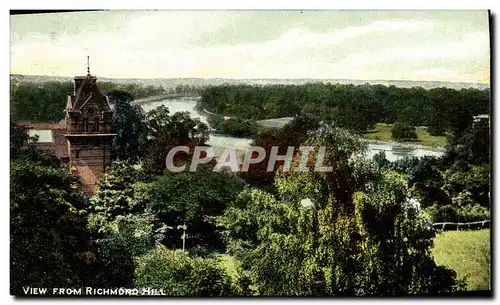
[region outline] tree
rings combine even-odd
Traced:
[[[218,122],[217,125],[213,125],[218,133],[227,134],[236,137],[246,137],[250,138],[254,137],[258,134],[259,128],[255,120],[248,120],[237,118],[229,118],[229,119]]]
[[[152,215],[147,213],[139,198],[144,188],[144,183],[138,180],[139,172],[130,164],[124,161],[115,161],[100,181],[98,190],[91,200],[91,206],[89,207],[88,228],[92,234],[92,244],[97,253],[98,265],[92,270],[98,284],[102,287],[131,287],[135,268],[134,258],[144,254],[162,240],[164,232],[163,227],[157,226],[158,220]]]
[[[57,122],[64,118],[63,114],[67,101],[68,93],[73,93],[73,86],[71,82],[59,82],[55,81],[41,82],[22,81],[18,82],[12,81],[11,86],[10,97],[11,121],[18,121],[45,122]],[[119,84],[108,82],[99,82],[98,85],[103,93],[111,93],[114,91],[119,91],[124,92],[138,98],[163,94],[166,91],[161,87],[144,86],[137,84]]]
[[[429,121],[429,125],[427,130],[431,136],[442,136],[445,134],[446,130],[447,123],[445,120],[439,112],[431,112]]]
[[[360,250],[365,250],[363,256],[371,267],[367,269],[363,268],[360,274],[362,291],[371,291],[375,294],[433,294],[452,291],[461,287],[455,278],[456,274],[452,270],[436,265],[430,253],[435,232],[427,226],[424,218],[420,216],[418,206],[412,204],[413,200],[407,197],[408,187],[403,176],[395,173],[387,172],[373,191],[356,194],[355,200],[358,228],[362,241]]]
[[[85,229],[86,224],[85,201],[71,187],[70,182],[63,169],[45,166],[37,163],[21,160],[11,161],[10,176],[10,246],[11,294],[21,295],[24,287],[60,287],[92,285],[92,281],[88,274],[88,270],[93,268],[95,256],[88,248],[89,237]]]
[[[141,159],[147,151],[147,143],[148,145],[146,119],[145,115],[141,107],[137,105],[131,105],[131,103],[134,99],[132,95],[126,92],[115,90],[108,93],[109,98],[112,103],[114,103],[113,124],[113,131],[117,134],[113,138],[112,147],[114,156],[119,159],[135,162]]]
[[[333,166],[333,172],[279,172],[275,179],[277,193],[275,197],[262,191],[243,190],[235,206],[227,210],[218,222],[226,228],[226,236],[234,246],[229,247],[230,253],[242,259],[244,267],[248,269],[257,293],[263,295],[388,295],[437,293],[456,290],[458,285],[453,271],[436,265],[430,254],[434,233],[420,216],[418,209],[407,196],[409,189],[403,176],[389,172],[378,174],[376,168],[353,157],[363,151],[363,146],[355,137],[340,129],[323,127],[319,132],[310,135],[305,145],[327,146],[324,166]],[[301,203],[305,198],[313,203],[310,209],[302,207]],[[315,155],[309,159],[309,165],[314,165]],[[295,164],[300,160],[295,156]]]
[[[11,159],[14,158],[19,155],[19,154],[22,150],[24,145],[26,144],[28,140],[28,136],[24,131],[22,127],[12,122],[10,122],[10,153]]]
[[[490,140],[491,135],[490,132],[489,120],[482,120],[472,125],[461,134],[452,136],[451,140],[451,144],[447,152],[447,158],[452,162],[459,160],[463,160],[475,165],[485,163],[490,163],[490,153],[491,155]]]
[[[384,150],[381,151],[373,156],[373,160],[380,168],[384,169],[389,168],[391,163],[390,161],[386,159],[386,155]]]
[[[464,106],[455,105],[457,106],[453,107],[449,117],[450,121],[450,130],[452,134],[459,135],[463,133],[473,122],[473,116],[469,110]]]
[[[467,171],[455,171],[451,169],[446,170],[443,175],[444,184],[443,189],[453,198],[462,196],[466,193],[468,193],[473,203],[477,203],[488,208],[490,204],[490,189],[491,185],[490,170],[490,166],[485,164],[481,166],[473,166]]]
[[[90,218],[100,219],[101,223],[96,225],[100,226],[107,222],[114,220],[118,215],[126,215],[135,212],[141,212],[141,208],[136,206],[134,198],[135,194],[134,184],[138,173],[136,169],[130,164],[124,161],[115,161],[101,179],[96,193],[91,199],[91,205],[90,209],[91,213]]]
[[[172,248],[182,248],[182,239],[183,231],[177,228],[186,224],[187,238],[184,243],[187,249],[198,247],[209,249],[223,249],[224,245],[217,235],[217,228],[211,220],[213,216],[221,215],[225,209],[234,199],[236,195],[243,187],[243,183],[237,178],[231,174],[204,170],[195,172],[171,173],[158,177],[151,183],[146,186],[139,201],[141,205],[146,207],[147,212],[156,216],[159,222],[158,226],[169,227],[162,242]]]
[[[21,82],[11,88],[10,96],[11,116],[11,120],[16,121],[49,122],[59,122],[63,117],[63,111],[67,102],[67,95],[72,85],[68,82],[45,82],[41,83]]]
[[[207,120],[211,128],[218,129],[221,124],[225,121],[224,116],[215,114],[213,115],[208,115]]]
[[[166,166],[166,157],[169,151],[174,147],[180,145],[189,145],[193,148],[196,145],[203,145],[209,138],[209,127],[196,118],[192,119],[188,112],[180,112],[170,115],[168,108],[163,105],[147,113],[147,120],[148,132],[147,136],[150,142],[149,151],[144,164],[145,168],[151,172],[160,173]]]
[[[273,193],[273,183],[275,171],[268,172],[267,168],[273,145],[278,147],[278,155],[285,155],[289,146],[295,147],[294,154],[298,153],[298,148],[302,142],[306,139],[308,133],[314,131],[319,128],[319,122],[315,119],[306,115],[296,117],[290,122],[280,129],[269,128],[258,135],[254,141],[254,145],[264,148],[266,152],[264,160],[258,163],[250,165],[248,172],[243,172],[239,174],[244,180],[253,185],[266,188]],[[275,169],[282,165],[284,161],[278,161],[275,165]]]
[[[202,97],[198,103],[197,108],[201,110],[205,109],[223,115],[255,120],[295,116],[299,114],[307,114],[321,121],[329,123],[335,122],[337,126],[349,129],[353,132],[362,132],[373,127],[376,122],[383,122],[389,124],[393,124],[398,121],[402,121],[414,126],[429,126],[429,132],[434,135],[442,135],[446,131],[459,131],[466,127],[472,115],[487,113],[489,109],[490,99],[489,90],[467,89],[457,90],[446,88],[425,89],[421,87],[405,88],[399,88],[393,85],[389,86],[364,84],[355,86],[353,85],[314,83],[299,85],[226,85],[207,87],[202,93]]]
[[[92,271],[96,284],[102,287],[124,287],[131,288],[133,284],[134,274],[136,266],[135,260],[142,255],[153,249],[163,238],[164,231],[155,227],[156,220],[154,216],[143,213],[119,215],[110,222],[99,223],[98,232],[95,232],[96,227],[95,218],[89,220],[89,226],[94,232],[94,236],[93,245],[96,250],[98,262]]]
[[[410,140],[417,139],[417,135],[416,132],[415,127],[409,125],[405,123],[400,122],[396,122],[391,128],[392,138],[398,140]]]
[[[436,157],[429,156],[425,156],[420,158],[415,158],[416,162],[414,166],[408,168],[405,172],[407,176],[409,185],[413,186],[418,183],[427,185],[432,184],[437,185],[441,185],[442,181],[442,176],[440,172],[437,168],[438,161]]]

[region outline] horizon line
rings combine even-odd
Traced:
[[[401,79],[364,79],[342,78],[277,78],[279,77],[273,78],[264,77],[262,78],[241,78],[219,77],[151,77],[115,77],[101,76],[98,78],[111,79],[124,79],[122,80],[131,79],[145,80],[158,79],[207,79],[205,80],[213,79],[236,80],[319,80],[317,81],[326,80],[335,80],[358,81],[396,81],[419,82],[436,82],[472,84],[481,84],[490,86],[490,81],[486,82],[474,81],[464,81],[442,80],[423,80]],[[34,74],[10,73],[10,76],[14,75],[25,76],[53,77],[69,78],[71,79],[78,76],[86,76],[84,75],[76,75],[72,76],[56,75]]]

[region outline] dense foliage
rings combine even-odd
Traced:
[[[10,267],[11,277],[10,286],[12,294],[22,294],[22,288],[29,285],[33,287],[57,287],[76,286],[88,284],[91,279],[89,272],[92,266],[94,256],[90,250],[88,241],[89,235],[85,228],[86,218],[86,202],[84,197],[71,187],[71,182],[64,169],[60,168],[54,157],[30,147],[19,146],[20,142],[26,144],[26,138],[15,134],[11,134],[10,193]],[[15,125],[10,126],[16,130]]]
[[[275,172],[284,161],[276,161],[273,171],[267,171],[273,145],[278,147],[277,155],[286,155],[289,146],[294,146],[293,155],[297,154],[299,145],[306,139],[309,132],[315,131],[319,126],[319,122],[312,117],[308,116],[300,116],[295,118],[281,129],[271,128],[263,130],[254,140],[252,145],[261,147],[266,151],[265,158],[261,162],[250,165],[247,172],[239,173],[242,178],[253,186],[263,187],[269,191],[273,192],[273,184]]]
[[[313,296],[434,294],[462,289],[454,271],[437,265],[430,253],[435,232],[428,222],[481,220],[489,217],[490,184],[490,134],[488,122],[470,122],[470,114],[485,112],[487,91],[434,89],[309,84],[301,86],[223,86],[206,89],[200,105],[220,114],[238,114],[233,120],[213,115],[210,124],[238,136],[255,135],[254,144],[264,148],[267,157],[261,162],[252,165],[245,174],[211,172],[213,163],[204,164],[197,172],[172,173],[165,169],[165,155],[175,145],[205,145],[209,135],[209,126],[183,112],[171,114],[165,106],[146,113],[130,104],[133,99],[132,89],[108,91],[116,111],[112,120],[117,137],[112,145],[116,159],[101,179],[97,192],[89,200],[72,187],[71,180],[52,155],[38,151],[27,143],[27,137],[19,126],[11,123],[11,285],[13,294],[22,294],[22,286],[66,287],[87,286],[100,287],[157,288],[172,296],[225,296],[234,295]],[[364,158],[365,146],[354,133],[370,128],[377,120],[404,126],[431,125],[435,133],[450,131],[450,144],[444,157],[407,158],[390,163],[382,153],[371,160]],[[292,167],[299,164],[299,145],[326,148],[323,166],[332,166],[332,172],[293,172],[283,170],[284,162],[277,162],[272,173],[266,171],[272,146],[279,146],[278,153],[284,155],[289,146],[294,146]],[[301,114],[283,128],[255,131],[253,122],[236,117],[256,119]],[[173,161],[189,165],[192,150]],[[307,165],[313,169],[318,151],[310,153]],[[227,267],[227,262],[233,262],[238,268]],[[446,119],[437,120],[436,113]],[[230,257],[224,264],[221,257]]]
[[[113,154],[116,158],[133,162],[140,160],[147,153],[147,128],[146,115],[140,106],[130,104],[135,98],[130,94],[123,91],[112,91],[108,93],[109,100],[114,104],[113,122],[112,123],[113,130],[116,134],[112,143]]]
[[[216,133],[226,134],[235,137],[240,137],[253,138],[259,134],[259,131],[264,128],[258,126],[257,122],[255,120],[251,120],[238,118],[230,118],[226,119],[222,116],[216,115],[211,115],[207,118],[211,128],[215,129]]]
[[[166,157],[171,148],[179,145],[193,147],[197,145],[204,145],[209,138],[209,129],[207,125],[203,123],[197,118],[191,118],[189,112],[177,112],[171,115],[168,108],[163,105],[148,112],[146,116],[147,132],[146,138],[148,139],[147,149],[148,153],[144,162],[144,166],[149,172],[160,173],[166,168]]]
[[[166,166],[165,159],[171,148],[180,145],[188,145],[191,149],[196,145],[204,145],[209,138],[209,128],[197,118],[191,118],[189,112],[179,112],[171,114],[166,106],[162,106],[145,113],[140,106],[131,104],[133,96],[123,91],[112,91],[109,99],[115,103],[115,110],[113,116],[113,130],[117,134],[113,139],[113,158],[130,162],[142,162],[146,171],[153,173],[161,173]]]
[[[57,122],[63,119],[63,111],[66,106],[68,94],[73,93],[73,85],[71,81],[63,82],[56,82],[56,81],[37,83],[11,81],[10,88],[10,113],[12,121],[52,122]],[[136,84],[118,84],[110,82],[99,82],[98,85],[101,91],[106,94],[116,90],[123,91],[128,93],[135,98],[147,97],[165,93],[164,89],[160,87],[148,86],[143,86]]]
[[[445,88],[437,88],[428,90],[420,87],[412,88],[399,88],[394,86],[374,85],[365,84],[360,86],[336,84],[311,83],[303,85],[269,85],[261,86],[239,85],[226,85],[206,88],[198,105],[198,109],[206,109],[219,115],[234,116],[249,119],[263,119],[285,117],[293,117],[300,114],[314,115],[319,121],[334,122],[339,126],[355,131],[364,131],[372,128],[376,122],[393,123],[399,121],[414,126],[428,126],[430,131],[434,135],[441,135],[446,131],[460,133],[467,127],[473,115],[489,113],[489,90],[466,89],[456,90]]]
[[[138,259],[134,283],[135,287],[147,287],[159,289],[163,289],[164,293],[169,296],[228,296],[234,294],[231,280],[224,270],[219,266],[217,260],[212,258],[191,257],[184,252],[171,250],[162,245],[158,247]]]
[[[491,149],[490,143],[491,135],[491,130],[489,120],[481,120],[469,125],[462,133],[454,134],[451,139],[446,158],[448,164],[457,160],[464,161],[475,165],[486,163],[490,163]]]
[[[162,243],[171,248],[182,248],[182,235],[186,233],[185,248],[191,250],[199,247],[210,250],[221,250],[225,246],[218,236],[216,227],[210,217],[221,215],[243,187],[243,183],[233,175],[229,174],[207,171],[199,171],[174,174],[170,173],[158,177],[144,187],[143,192],[139,201],[149,213],[156,215],[160,224],[172,228],[165,233]],[[179,230],[178,226],[186,225],[186,231]]]
[[[381,173],[369,163],[352,159],[353,154],[361,152],[364,146],[343,130],[326,128],[308,137],[304,144],[327,145],[326,165],[333,166],[333,172],[322,173],[312,172],[279,172],[275,179],[277,194],[273,195],[261,190],[247,189],[240,194],[234,206],[230,208],[218,219],[220,225],[226,228],[225,236],[229,244],[229,253],[242,260],[244,268],[248,271],[256,294],[273,296],[306,295],[394,295],[418,293],[430,294],[455,290],[459,288],[453,271],[436,265],[430,255],[434,231],[428,227],[408,196],[409,190],[405,178],[399,174],[392,172]],[[314,203],[309,209],[301,205],[304,199]],[[315,159],[311,157],[310,162],[314,164]]]
[[[393,170],[405,175],[408,182],[428,218],[434,222],[462,222],[481,221],[490,218],[490,204],[491,170],[489,162],[490,158],[490,132],[488,120],[472,123],[459,134],[452,136],[451,143],[442,157],[426,157],[420,158],[408,157],[392,162],[387,161],[383,152],[374,156],[374,160],[381,168]]]

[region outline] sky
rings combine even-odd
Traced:
[[[85,75],[89,55],[91,73],[99,77],[126,78],[178,78],[189,77],[212,78],[291,78],[440,81],[489,83],[490,57],[488,12],[484,10],[469,11],[217,11],[110,11],[15,15],[10,17],[10,70],[12,74],[64,76]]]

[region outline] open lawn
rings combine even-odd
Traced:
[[[445,136],[434,136],[430,135],[427,131],[427,127],[416,127],[416,131],[418,138],[417,140],[410,143],[415,143],[428,146],[439,147],[445,146],[447,144],[447,140]],[[365,132],[364,137],[368,139],[386,141],[393,141],[391,131],[392,124],[376,123],[375,129]]]
[[[490,289],[490,230],[471,230],[469,231],[448,231],[440,233],[435,238],[432,253],[437,264],[443,265],[456,271],[458,279],[465,279],[467,286],[467,290],[486,290]]]

